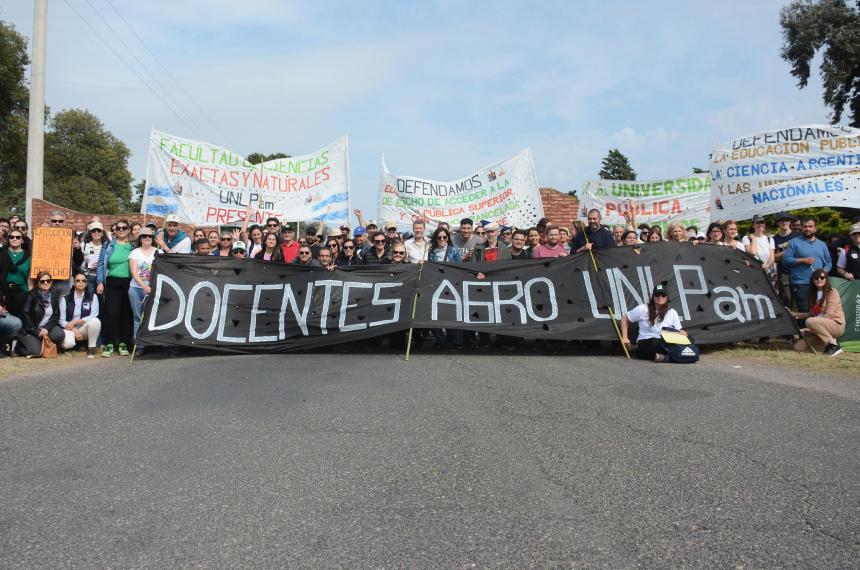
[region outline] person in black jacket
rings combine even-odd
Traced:
[[[65,337],[63,329],[59,326],[60,314],[60,297],[51,291],[52,279],[50,272],[40,271],[36,279],[36,288],[31,291],[27,297],[22,317],[22,329],[18,336],[18,346],[17,351],[24,356],[37,356],[41,354],[42,337],[46,335],[56,344],[60,347]]]
[[[25,304],[29,287],[29,275],[31,263],[31,253],[23,239],[25,235],[21,230],[12,229],[7,237],[7,243],[0,250],[0,288],[5,298],[5,308],[12,314],[20,318]]]
[[[596,249],[613,249],[616,245],[612,231],[601,225],[601,216],[600,211],[596,209],[587,211],[588,225],[584,230],[577,233],[572,242],[571,249],[571,253],[581,253],[593,248]]]

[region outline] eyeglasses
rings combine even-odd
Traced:
[[[91,233],[102,233],[103,230],[99,229],[95,229],[91,230]]]
[[[267,223],[267,227],[276,227],[280,224],[274,223]]]
[[[820,275],[818,276],[813,277],[814,282],[815,281],[826,281],[827,278],[826,275]]]
[[[311,252],[307,251],[299,251],[298,254],[301,255],[310,255]]]
[[[52,279],[41,279],[37,282],[40,284],[48,284],[52,283]]]
[[[656,293],[652,296],[656,298],[659,297],[667,297],[667,294],[663,293]]]
[[[83,279],[75,279],[74,282],[77,283],[85,283],[88,281],[85,278]]]
[[[52,224],[63,224],[65,220],[63,219],[51,219],[50,222]]]
[[[117,231],[125,231],[129,230],[129,226],[116,226],[115,229]]]
[[[23,239],[23,236],[19,235],[12,235],[8,236],[8,239],[11,240],[16,239],[14,240],[19,240]]]
[[[374,240],[374,243],[379,244],[384,244],[386,240],[382,239],[383,240]]]
[[[355,247],[350,245],[344,245],[343,248],[344,250],[348,250],[355,249]]]
[[[438,237],[437,235],[437,239],[442,240],[448,240],[449,238],[447,235],[441,234]]]
[[[140,239],[153,239],[153,236],[148,234],[144,234],[139,236]]]
[[[222,236],[221,241],[230,241],[233,239],[229,237],[223,237]]]

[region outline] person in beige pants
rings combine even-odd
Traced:
[[[806,319],[805,327],[800,330],[803,336],[795,345],[795,350],[802,352],[807,350],[810,345],[818,352],[822,352],[828,356],[835,356],[841,353],[842,349],[837,339],[845,333],[845,318],[838,291],[832,288],[827,274],[822,268],[813,272],[810,283],[810,296],[809,300],[810,312],[806,313],[793,313],[796,319]]]

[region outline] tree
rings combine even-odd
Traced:
[[[578,192],[577,190],[573,190],[568,192],[567,191],[567,195],[574,197],[577,197]]]
[[[245,157],[247,161],[254,165],[258,164],[272,160],[284,158],[291,158],[291,155],[279,152],[266,155],[266,154],[254,152]]]
[[[25,77],[25,69],[29,62],[26,38],[17,32],[13,26],[0,20],[0,214],[7,215],[13,210],[19,213],[24,212],[24,194],[26,176],[27,129],[29,93]]]
[[[87,212],[111,214],[121,212],[131,201],[131,188],[132,176],[127,167],[130,152],[126,145],[106,130],[100,120],[88,111],[74,109],[62,111],[52,118],[45,142],[45,199],[66,207]]]
[[[143,196],[146,188],[146,180],[142,179],[132,187],[133,192],[132,192],[130,201],[121,207],[123,211],[129,213],[139,213],[141,212]]]
[[[838,124],[847,104],[851,113],[851,126],[860,127],[860,4],[851,7],[845,0],[796,0],[780,10],[780,24],[783,30],[784,42],[781,53],[782,58],[793,65],[791,74],[799,79],[798,88],[806,87],[811,71],[811,63],[817,52],[822,49],[822,62],[819,69],[823,82],[825,104],[832,109],[831,123]]]
[[[636,180],[637,174],[632,168],[627,157],[616,148],[610,150],[607,156],[602,160],[602,167],[598,174],[601,179],[610,180]]]

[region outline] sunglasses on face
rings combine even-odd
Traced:
[[[50,222],[52,224],[60,224],[64,223],[64,220],[62,219],[51,219]]]
[[[146,234],[139,236],[141,240],[142,239],[153,239],[153,236]]]
[[[393,255],[405,255],[406,252],[404,251],[395,251],[394,250]]]
[[[129,226],[116,226],[115,229],[117,231],[127,231],[129,228]]]
[[[350,250],[355,248],[354,246],[350,245],[345,245],[344,244],[343,249],[350,249]]]
[[[41,279],[37,282],[40,284],[48,284],[52,283],[52,279]]]
[[[13,240],[13,239],[18,240],[24,239],[23,238],[23,237],[19,235],[10,235],[8,239]]]
[[[219,239],[221,239],[221,241],[231,241],[232,238],[228,237],[223,237]]]
[[[664,293],[655,293],[653,296],[655,298],[662,297],[664,298],[668,296]]]
[[[85,283],[88,281],[85,279],[75,279],[74,282],[77,283]]]
[[[449,238],[448,236],[443,234],[444,235],[441,235],[437,236],[437,239],[442,240],[448,240]]]
[[[827,279],[826,276],[822,275],[817,276],[813,277],[813,280],[818,281],[824,281]]]
[[[299,255],[310,255],[310,252],[308,251],[301,251],[300,250]]]
[[[267,227],[276,227],[279,225],[276,223],[269,223],[268,222]]]
[[[374,243],[379,244],[384,244],[385,242],[385,240],[383,239],[381,240],[374,240]]]

